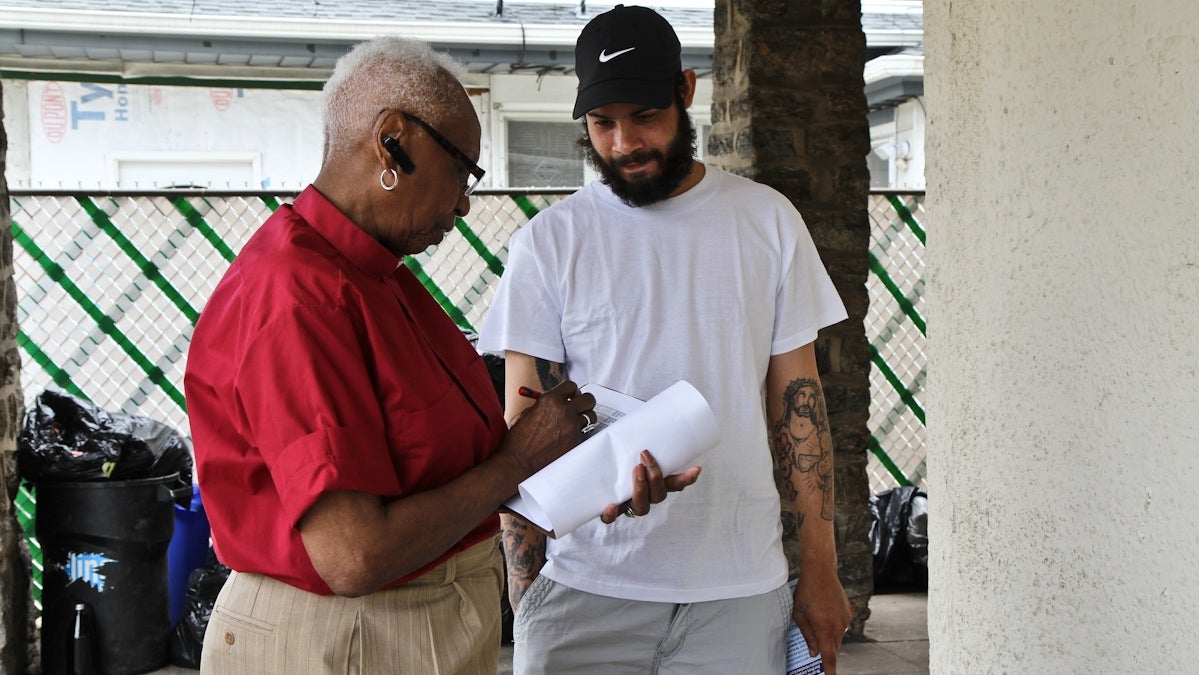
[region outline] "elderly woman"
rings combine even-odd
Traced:
[[[579,443],[595,401],[568,382],[546,393],[509,430],[481,358],[401,261],[437,243],[470,208],[468,194],[479,176],[480,125],[451,62],[418,42],[386,37],[361,44],[341,59],[326,87],[324,159],[318,178],[290,205],[279,208],[252,237],[211,296],[193,335],[186,376],[186,392],[200,481],[218,558],[234,570],[217,600],[205,638],[201,670],[211,673],[496,673],[502,564],[497,547],[497,509],[522,480]]]

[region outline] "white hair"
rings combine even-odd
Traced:
[[[447,119],[466,96],[459,80],[463,71],[462,66],[448,55],[434,51],[426,42],[396,36],[382,36],[357,45],[338,60],[331,76],[324,86],[324,109],[325,159],[347,150],[369,133],[379,113],[385,109],[396,108],[415,115],[436,126]]]

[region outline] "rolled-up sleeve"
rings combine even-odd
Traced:
[[[242,416],[240,433],[254,444],[266,465],[293,527],[324,491],[355,490],[387,497],[399,496],[402,490],[387,449],[382,410],[367,366],[372,359],[363,336],[352,315],[334,306],[296,306],[277,311],[248,345],[235,377],[235,389]]]

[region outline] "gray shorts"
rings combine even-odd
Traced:
[[[768,593],[750,597],[685,604],[637,601],[595,595],[564,586],[544,577],[537,578],[522,598],[514,619],[514,675],[552,675],[593,673],[643,675],[744,673],[751,675],[778,675],[784,672],[784,634],[790,620],[792,596],[786,584]]]

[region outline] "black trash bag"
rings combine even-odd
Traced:
[[[927,589],[928,549],[928,502],[925,493],[918,491],[911,498],[907,523],[907,539],[912,558],[913,569],[916,574],[921,576],[923,586]]]
[[[217,596],[230,574],[230,569],[217,560],[210,546],[206,564],[192,571],[189,578],[183,612],[172,630],[170,646],[170,661],[173,665],[186,668],[199,669],[205,631],[210,620]]]
[[[873,576],[876,591],[927,589],[928,544],[927,533],[927,494],[915,487],[905,486],[885,491],[870,498],[872,521],[870,536],[873,547]]]
[[[34,483],[45,481],[69,481],[126,480],[162,477],[177,473],[180,484],[192,485],[192,460],[188,441],[172,428],[150,418],[107,412],[91,403],[57,391],[47,390],[39,394],[26,414],[22,430],[18,437],[18,467],[20,475]]]

